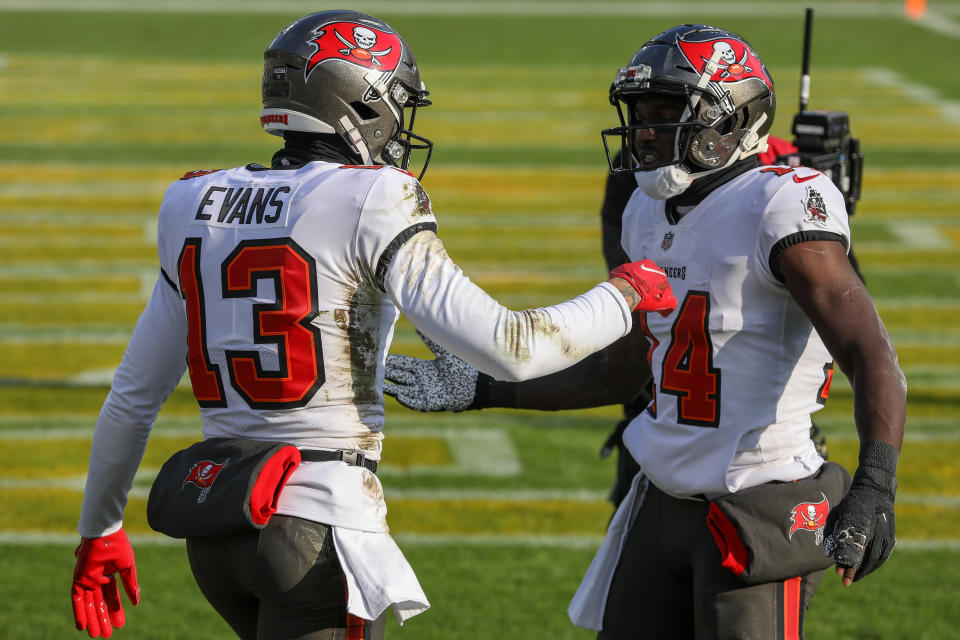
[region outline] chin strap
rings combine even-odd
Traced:
[[[338,124],[342,127],[344,136],[346,140],[357,154],[359,154],[364,165],[369,165],[373,164],[368,147],[364,141],[363,136],[346,115],[344,115],[338,120]]]
[[[769,134],[765,135],[761,138],[757,136],[756,131],[764,124],[767,119],[767,114],[763,113],[741,139],[738,144],[738,149],[735,153],[731,153],[730,158],[720,167],[699,172],[690,175],[691,180],[695,180],[724,170],[732,166],[735,162],[766,150]]]

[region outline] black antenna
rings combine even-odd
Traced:
[[[813,12],[813,8],[807,8],[805,16],[804,43],[803,47],[802,70],[799,100],[799,111],[802,112],[806,111],[809,100],[810,92],[810,83],[809,62],[811,46],[811,39]]]

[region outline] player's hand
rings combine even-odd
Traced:
[[[677,301],[672,291],[665,272],[650,260],[642,260],[637,262],[629,263],[614,268],[610,273],[610,278],[620,278],[628,282],[636,292],[639,298],[631,311],[642,311],[646,312],[655,311],[666,317],[676,307]]]
[[[435,356],[434,360],[424,360],[403,355],[389,354],[386,359],[384,393],[395,397],[402,405],[421,412],[442,411],[462,411],[470,407],[475,397],[479,371],[449,352],[418,331],[418,334]]]
[[[846,586],[861,579],[882,565],[890,555],[895,544],[894,499],[897,485],[895,474],[899,452],[889,444],[881,442],[866,442],[861,450],[859,464],[848,493],[838,505],[830,510],[824,530],[830,532],[824,542],[825,554],[834,556],[837,572]]]
[[[110,535],[98,538],[82,538],[75,552],[77,559],[71,592],[76,629],[87,631],[91,638],[110,637],[114,629],[123,626],[125,620],[115,573],[119,574],[130,602],[135,606],[140,600],[140,593],[137,581],[133,549],[124,530],[120,530]]]

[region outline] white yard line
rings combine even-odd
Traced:
[[[935,222],[914,222],[906,226],[897,221],[889,221],[888,226],[891,232],[897,238],[897,242],[905,248],[910,250],[927,249],[947,249],[955,246],[953,242],[944,234]],[[865,244],[859,243],[856,248],[861,248]]]
[[[638,18],[674,16],[691,14],[728,17],[772,17],[801,19],[800,6],[792,3],[775,2],[737,2],[709,3],[701,1],[637,2],[598,1],[587,3],[576,0],[529,0],[521,1],[499,0],[410,0],[401,3],[394,0],[367,0],[353,8],[377,15],[478,16],[505,17],[539,17],[545,15],[565,17],[607,17]],[[318,10],[315,2],[308,0],[277,0],[267,3],[257,0],[155,0],[151,2],[131,0],[0,0],[0,10],[148,12],[189,13],[306,13]],[[905,18],[901,0],[883,1],[844,3],[817,1],[804,3],[804,7],[814,8],[819,17],[854,17],[867,20],[876,19]],[[956,12],[951,6],[928,11],[925,17],[912,23],[926,30],[952,38],[960,38],[960,24],[952,17]]]
[[[904,99],[912,102],[932,105],[939,111],[942,117],[954,126],[960,126],[960,102],[944,98],[934,89],[926,85],[911,82],[908,78],[893,70],[886,68],[879,67],[864,69],[865,78],[869,83],[897,91]]]
[[[387,487],[385,491],[386,500],[432,501],[465,503],[478,502],[534,503],[554,502],[607,503],[607,491],[551,489],[486,490],[482,489],[391,489]],[[85,475],[51,478],[18,478],[0,477],[0,490],[62,490],[82,492],[85,485]],[[934,506],[960,510],[960,496],[951,495],[899,493],[896,499],[897,503],[924,506]],[[142,484],[131,488],[128,497],[144,499],[149,495],[149,485],[160,470],[155,468],[141,468],[136,475],[135,481]]]
[[[434,534],[400,533],[393,536],[400,546],[420,547],[453,546],[516,546],[536,548],[545,547],[580,550],[590,550],[598,548],[603,539],[602,536],[553,534],[549,535],[523,534]],[[23,530],[25,531],[0,531],[0,545],[44,545],[75,546],[78,542],[78,534]],[[923,540],[919,539],[898,539],[897,549],[903,551],[960,551],[960,539]],[[158,534],[129,534],[132,543],[137,546],[183,546],[183,540],[171,538]]]
[[[776,2],[725,2],[719,5],[702,1],[648,2],[641,3],[608,1],[582,2],[575,0],[486,0],[410,0],[401,3],[390,0],[369,0],[356,3],[356,9],[371,13],[418,15],[474,16],[672,16],[692,13],[744,17],[802,17],[800,6],[814,8],[818,15],[847,16],[866,18],[903,16],[903,4],[898,0],[846,3],[815,1],[800,5]],[[317,4],[308,0],[277,0],[267,3],[256,0],[155,0],[151,2],[130,0],[0,0],[0,10],[159,12],[274,13],[317,11]]]
[[[0,293],[0,305],[16,305],[25,306],[47,304],[54,304],[59,306],[93,304],[121,304],[142,305],[149,296],[145,296],[141,293],[100,293],[92,291],[59,291],[46,293]],[[917,310],[960,310],[960,298],[888,298],[875,296],[875,300],[882,313],[885,309],[890,310],[912,309]],[[151,291],[154,283],[154,273],[146,273],[142,274],[143,286]],[[29,329],[29,325],[18,325],[7,323],[0,323],[4,330],[15,331]],[[598,269],[597,274],[602,276],[602,271]],[[55,332],[62,332],[59,327]],[[31,330],[32,335],[37,330]]]
[[[916,22],[917,25],[934,32],[956,39],[960,39],[960,23],[947,17],[944,13],[932,10],[927,12],[926,16]]]
[[[389,437],[394,441],[406,438],[435,438],[444,440],[452,458],[452,463],[441,465],[412,465],[398,468],[386,461],[378,472],[384,475],[395,473],[425,475],[503,477],[515,476],[521,472],[522,467],[512,440],[506,430],[494,428],[468,428],[425,427],[416,429],[407,429],[391,433]],[[73,439],[78,440],[87,440],[91,438],[95,418],[91,417],[87,419],[88,428],[75,428],[31,429],[25,420],[23,428],[0,429],[0,441],[25,440],[32,441]],[[157,437],[195,437],[199,439],[202,433],[198,419],[195,427],[157,428],[153,434]],[[83,487],[84,477],[64,477],[55,479],[43,478],[22,480],[28,483],[43,482],[63,483],[59,488]],[[156,474],[157,469],[141,469],[137,474],[140,480],[151,481]],[[6,478],[0,478],[0,488],[9,488],[21,480]]]

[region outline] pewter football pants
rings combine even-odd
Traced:
[[[325,525],[293,517],[274,515],[263,530],[228,537],[188,539],[186,547],[191,568],[201,592],[238,635],[243,640],[383,640],[384,616],[375,621],[366,621],[346,613],[346,583],[334,546],[331,529]]]
[[[709,502],[677,499],[663,493],[651,484],[637,518],[629,534],[611,585],[599,640],[623,640],[641,638],[669,638],[673,640],[798,640],[803,637],[804,615],[824,571],[783,581],[746,586],[721,565],[720,553],[706,523]]]

